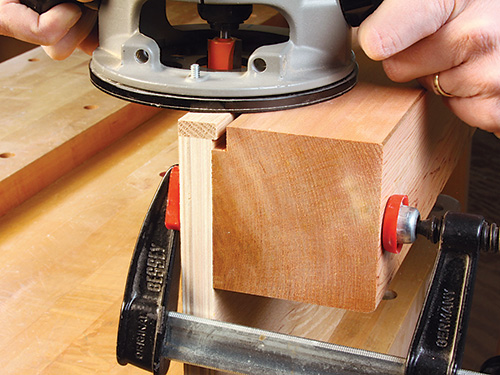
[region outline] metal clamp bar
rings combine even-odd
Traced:
[[[343,374],[347,375],[372,374],[403,375],[405,371],[405,359],[376,353],[268,331],[171,312],[167,321],[168,330],[163,347],[162,356],[179,361],[203,367],[244,374],[261,375],[275,374],[279,375],[292,374]]]
[[[440,251],[424,306],[420,316],[409,353],[407,375],[427,375],[433,373],[447,375],[456,374],[461,362],[464,349],[468,318],[472,301],[472,294],[480,249],[482,229],[485,223],[484,219],[480,216],[449,212],[443,218],[440,229]]]
[[[320,374],[365,375],[405,375],[406,360],[402,358],[283,334],[217,321],[192,316],[171,311],[166,322],[167,329],[161,353],[163,357],[197,366],[235,373],[258,375]],[[459,369],[458,375],[480,375],[479,373]],[[437,372],[431,371],[426,374],[437,374]]]

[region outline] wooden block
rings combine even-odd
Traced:
[[[197,138],[197,134],[206,134],[206,131],[193,129],[193,127],[219,129],[226,125],[231,118],[228,114],[216,115],[188,114],[179,120],[179,131],[183,135],[180,140],[181,190],[182,209],[181,226],[181,256],[183,264],[183,309],[185,313],[333,343],[386,353],[402,357],[406,355],[426,290],[426,280],[433,264],[436,248],[424,240],[414,245],[415,250],[409,254],[390,286],[392,297],[381,303],[376,311],[370,314],[359,313],[328,307],[213,289],[212,242],[212,191],[211,187],[212,159],[212,150],[217,144],[211,137]],[[185,375],[211,374],[210,370],[186,366]]]
[[[411,203],[426,217],[470,140],[472,130],[453,116],[435,95],[415,86],[392,84],[385,76],[378,65],[360,56],[359,60],[361,73],[360,82],[352,91],[339,98],[318,105],[280,112],[242,115],[227,127],[226,147],[213,150],[213,255],[214,287],[218,289],[360,311],[374,311],[408,251],[407,246],[400,255],[384,253],[381,248],[381,231],[383,214],[387,200],[392,194],[408,194]]]

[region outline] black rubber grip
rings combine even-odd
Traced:
[[[345,18],[347,22],[350,26],[355,27],[359,26],[366,18],[376,10],[383,0],[340,0],[340,4]]]
[[[53,7],[61,3],[67,2],[72,3],[78,3],[78,1],[74,0],[20,0],[21,3],[29,7],[34,10],[40,14],[41,14],[47,11]]]

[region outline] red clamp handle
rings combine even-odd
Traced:
[[[397,232],[398,218],[400,210],[402,205],[408,205],[408,196],[404,195],[392,195],[388,200],[385,211],[383,220],[382,229],[382,246],[384,250],[398,255],[401,251],[403,244],[398,243],[397,238]]]
[[[178,231],[180,230],[180,178],[179,165],[172,167],[170,174],[169,187],[168,191],[166,207],[165,224],[166,228]]]

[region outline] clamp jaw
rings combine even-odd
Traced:
[[[418,220],[415,226],[410,226],[440,246],[432,280],[407,359],[400,358],[232,324],[194,317],[176,312],[179,272],[179,229],[176,203],[178,191],[178,170],[174,168],[167,173],[158,190],[142,227],[130,268],[120,320],[117,350],[118,362],[123,365],[130,363],[160,375],[165,375],[170,360],[231,372],[256,375],[329,373],[334,374],[438,375],[477,374],[459,369],[461,361],[478,257],[481,250],[499,252],[498,229],[495,225],[488,225],[481,216],[452,212],[447,212],[442,219]]]
[[[428,290],[425,304],[420,316],[410,349],[407,364],[407,375],[445,374],[456,374],[460,365],[465,345],[466,329],[472,303],[472,297],[480,252],[493,253],[500,253],[499,230],[496,224],[488,224],[481,216],[448,211],[441,220],[434,217],[421,221],[418,210],[408,206],[408,196],[396,195],[389,198],[386,208],[383,225],[383,249],[398,254],[404,243],[413,243],[419,233],[434,243],[439,243],[439,252],[432,275],[432,282]]]
[[[432,276],[432,282],[427,293],[426,301],[420,316],[410,349],[407,364],[407,375],[446,374],[456,374],[460,366],[465,345],[466,329],[472,303],[472,296],[480,251],[483,246],[482,232],[488,225],[481,216],[452,212],[447,212],[435,230],[439,233],[439,253]]]
[[[150,206],[139,235],[129,270],[121,312],[117,343],[117,354],[118,362],[123,365],[129,363],[157,374],[166,374],[170,361],[163,357],[161,349],[167,332],[168,318],[168,311],[176,311],[178,299],[180,275],[179,239],[180,235],[178,230],[166,229],[167,206],[169,191],[171,195],[178,183],[172,179],[173,188],[169,189],[172,175],[176,175],[175,168],[171,168],[162,181]]]

